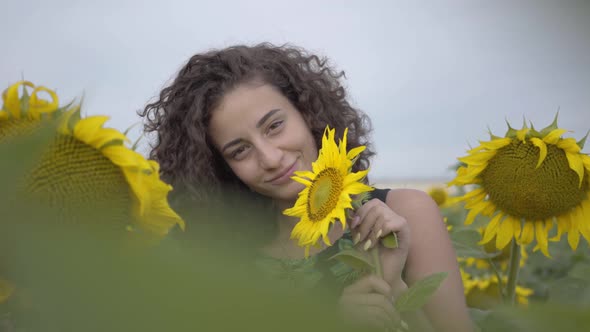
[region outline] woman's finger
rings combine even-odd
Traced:
[[[368,293],[375,293],[380,294],[386,296],[391,296],[392,292],[391,286],[384,280],[374,275],[369,275],[360,279],[354,283],[348,286],[343,290],[343,294],[354,293],[359,293],[363,294]]]
[[[375,293],[355,294],[351,294],[343,295],[341,299],[341,303],[348,305],[363,306],[370,306],[380,308],[386,313],[389,319],[393,322],[399,322],[400,317],[396,310],[392,301],[392,298],[393,297]]]

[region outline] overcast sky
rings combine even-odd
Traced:
[[[346,72],[346,85],[353,104],[370,115],[374,125],[374,140],[378,155],[372,166],[373,179],[452,178],[447,168],[480,140],[488,139],[487,126],[496,134],[505,134],[507,120],[520,128],[524,116],[540,128],[549,124],[559,108],[561,127],[572,130],[571,137],[582,138],[590,127],[590,1],[491,1],[342,1],[221,0],[217,1],[37,0],[3,0],[0,24],[0,87],[4,88],[22,77],[57,90],[63,102],[83,95],[86,115],[105,114],[112,117],[107,126],[123,130],[139,121],[136,112],[155,96],[194,53],[236,44],[268,41],[278,44],[291,43],[330,58],[333,64]],[[146,153],[148,144],[142,144],[139,152]],[[138,138],[139,127],[130,134]]]

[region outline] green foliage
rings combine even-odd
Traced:
[[[576,251],[572,251],[567,242],[567,235],[559,241],[549,243],[549,248],[552,258],[547,258],[539,251],[534,251],[531,245],[527,249],[527,258],[519,273],[518,285],[532,289],[534,293],[528,297],[529,306],[516,306],[502,305],[501,295],[498,291],[498,305],[490,309],[470,308],[470,315],[480,331],[586,331],[590,323],[589,319],[590,315],[590,249],[586,241],[581,241]],[[477,229],[487,224],[491,219],[479,215],[471,226],[463,225],[466,214],[463,204],[459,203],[441,210],[442,215],[448,218],[447,224],[453,226],[449,233],[458,258],[478,258],[489,262],[501,256],[500,252],[487,253],[483,246],[476,244],[482,239]],[[497,264],[479,272],[485,275],[507,275],[506,269]],[[467,271],[474,271],[474,267],[467,267],[463,260],[461,266]],[[556,230],[549,234],[550,239],[555,235]]]
[[[445,271],[440,273],[436,273],[429,276],[416,282],[407,290],[399,296],[395,303],[396,310],[402,313],[419,309],[428,302],[431,297],[441,285],[448,275]]]

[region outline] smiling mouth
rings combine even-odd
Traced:
[[[267,181],[268,182],[274,184],[282,184],[287,182],[291,180],[291,177],[295,169],[296,162],[295,162],[285,170],[283,171],[277,176]]]

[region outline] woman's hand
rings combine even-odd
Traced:
[[[386,328],[392,328],[398,326],[400,321],[400,317],[394,308],[392,294],[392,289],[390,285],[382,279],[374,275],[368,275],[345,288],[339,300],[339,307],[342,317],[353,325],[364,328],[370,327],[379,329]]]
[[[407,258],[410,242],[410,230],[405,218],[397,214],[385,203],[378,199],[372,199],[357,209],[350,221],[351,232],[354,243],[363,249],[368,250],[378,244],[383,274],[383,279],[395,290],[399,289],[400,284],[404,284],[401,277]],[[387,248],[381,245],[379,239],[391,234],[393,232],[397,234],[398,242],[398,248],[392,249]],[[399,295],[397,291],[395,295]]]

